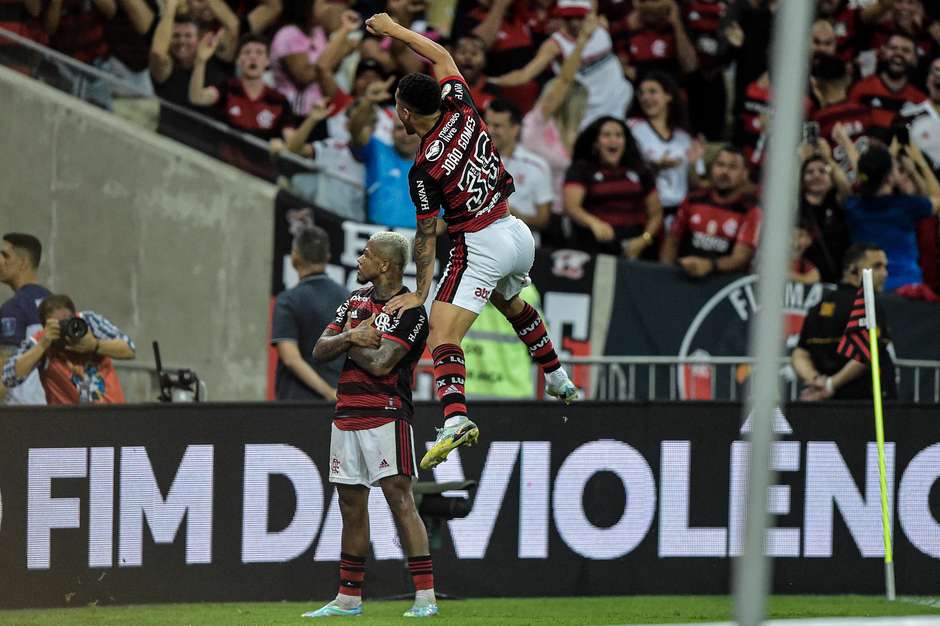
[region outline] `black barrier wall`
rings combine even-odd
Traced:
[[[339,551],[339,511],[328,477],[329,406],[251,405],[156,406],[0,411],[3,442],[0,446],[0,607],[76,604],[227,600],[325,599],[335,594]],[[733,559],[741,546],[747,450],[737,404],[688,403],[638,405],[588,403],[568,408],[550,404],[474,404],[474,417],[482,428],[482,446],[457,451],[434,475],[440,481],[467,477],[479,480],[470,516],[449,522],[433,555],[438,590],[465,596],[727,593]],[[768,550],[776,556],[774,590],[785,593],[878,593],[882,591],[882,545],[877,464],[869,410],[863,405],[792,405],[775,418],[780,437],[774,455],[779,477],[767,500],[778,524],[768,537]],[[934,408],[894,405],[887,407],[887,435],[898,591],[903,594],[937,594],[940,577],[940,440]],[[410,584],[387,507],[376,489],[370,504],[374,557],[368,564],[365,595],[374,597],[407,592]],[[415,439],[430,441],[440,407],[420,405]]]

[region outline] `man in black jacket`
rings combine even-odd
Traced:
[[[791,357],[792,366],[800,378],[807,386],[800,398],[804,400],[843,399],[858,399],[871,398],[872,394],[867,365],[839,354],[837,348],[845,332],[862,277],[863,269],[872,269],[874,290],[880,293],[887,277],[887,258],[885,252],[873,244],[860,243],[849,247],[844,256],[842,281],[835,290],[826,293],[821,302],[809,311],[803,325],[799,342]],[[897,398],[893,358],[889,350],[890,339],[884,309],[876,304],[881,372],[882,393],[885,398]]]

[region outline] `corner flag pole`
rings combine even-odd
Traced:
[[[864,269],[862,277],[866,324],[869,334],[871,361],[871,374],[876,436],[878,455],[884,550],[886,596],[889,601],[895,600],[895,582],[892,545],[891,527],[887,487],[884,442],[884,430],[877,329],[874,292],[871,269]]]

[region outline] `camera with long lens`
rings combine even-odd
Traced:
[[[70,317],[59,321],[60,335],[65,342],[72,344],[77,343],[88,333],[89,329],[88,323],[84,319],[77,317]]]

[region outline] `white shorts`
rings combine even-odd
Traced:
[[[447,302],[478,314],[482,311],[495,290],[508,300],[520,293],[530,282],[528,274],[533,264],[535,255],[535,243],[529,227],[515,216],[507,216],[476,232],[452,234],[453,244],[448,263],[438,285],[435,300]]]
[[[417,480],[417,465],[413,440],[413,431],[410,424],[403,420],[396,420],[382,426],[361,430],[341,430],[333,423],[332,428],[330,446],[329,482],[353,485],[377,486],[380,479],[401,474]]]

